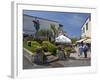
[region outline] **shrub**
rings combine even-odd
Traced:
[[[56,46],[48,41],[43,41],[42,43],[42,47],[47,47],[48,51],[52,53],[53,54],[57,53],[56,52]]]
[[[25,45],[25,49],[26,48],[32,52],[35,52],[37,48],[40,48],[42,46],[36,41],[27,41],[27,45]],[[24,44],[25,44],[25,43],[24,42]]]
[[[42,46],[36,41],[31,41],[31,46],[35,46],[33,45],[38,46]]]
[[[36,41],[31,41],[31,47],[33,48],[33,52],[35,52],[37,48],[40,48],[42,46]]]
[[[24,41],[23,46],[23,47],[29,50],[29,51],[33,52],[33,48],[27,45],[28,43],[29,42],[25,43]],[[31,55],[32,55],[32,54],[31,53]]]
[[[44,52],[48,52],[48,47],[46,46],[42,46]]]
[[[30,48],[31,46],[31,41],[27,41],[27,44]]]

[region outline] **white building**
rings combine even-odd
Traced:
[[[91,16],[89,16],[86,20],[81,29],[81,39],[78,41],[76,42],[82,42],[83,41],[85,43],[91,43]]]
[[[91,20],[90,15],[86,20],[81,29],[81,38],[91,38]]]

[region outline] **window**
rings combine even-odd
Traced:
[[[82,30],[83,32],[84,33],[85,33],[85,29],[84,26]]]
[[[86,32],[88,29],[88,23],[86,23]]]
[[[91,21],[91,16],[89,16],[89,21]]]

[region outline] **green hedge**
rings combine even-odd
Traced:
[[[31,47],[31,41],[27,41],[27,46]]]
[[[36,41],[27,41],[27,45],[26,43],[24,43],[24,47],[30,51],[33,52],[35,52],[37,48],[40,48],[42,46]]]
[[[24,42],[23,45],[23,47],[27,49],[32,52],[33,52],[33,48],[29,46],[28,45],[28,44]]]
[[[36,41],[31,41],[31,46],[42,46]]]
[[[35,52],[37,48],[40,48],[42,46],[36,41],[31,41],[31,47],[33,48],[33,52]]]
[[[43,46],[41,47],[47,47],[49,52],[51,52],[53,54],[57,53],[56,52],[56,46],[48,41],[43,41],[41,45]]]
[[[27,41],[27,45],[26,43],[24,43],[24,47],[28,49],[29,51],[34,52],[35,52],[37,48],[47,48],[47,50],[53,54],[57,53],[56,52],[56,46],[48,41],[44,41],[40,44],[36,41]]]

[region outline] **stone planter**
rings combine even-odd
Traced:
[[[34,54],[28,50],[24,48],[24,54],[23,54],[33,65],[34,63],[33,64],[34,61],[34,57],[32,56],[35,56],[31,54]],[[46,54],[47,58],[47,63],[48,63],[58,60],[58,57],[48,54]]]
[[[25,56],[32,64],[33,59],[34,60],[32,55],[33,53],[28,50],[25,48],[24,47],[24,51],[23,56]]]

